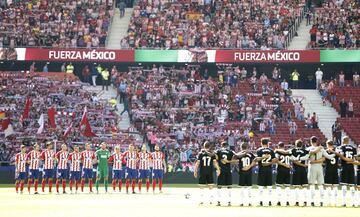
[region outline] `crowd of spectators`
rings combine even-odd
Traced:
[[[272,140],[276,144],[282,137],[286,142],[291,142],[291,135],[294,136],[299,127],[305,130],[305,111],[300,99],[292,98],[290,89],[285,85],[279,83],[280,79],[279,73],[273,73],[272,78],[268,78],[266,74],[258,72],[255,67],[252,73],[248,73],[246,69],[237,66],[225,65],[218,65],[216,72],[202,68],[198,65],[189,65],[182,67],[155,65],[151,67],[129,67],[129,71],[120,73],[117,78],[121,103],[128,104],[130,119],[135,128],[144,136],[144,141],[149,144],[151,150],[155,144],[160,144],[167,155],[167,159],[171,168],[177,171],[188,167],[189,163],[193,162],[201,144],[204,140],[208,140],[214,144],[218,144],[222,141],[227,141],[232,149],[238,150],[239,144],[244,141],[249,142],[251,148],[255,149],[259,143],[259,139],[264,136],[273,136],[277,134],[281,137]],[[317,118],[309,115],[310,124],[308,128],[317,128]],[[275,66],[274,71],[279,71]],[[285,91],[282,86],[286,87]]]
[[[201,1],[179,0],[175,1],[161,0],[139,0],[134,7],[134,11],[130,21],[127,37],[123,38],[121,41],[122,48],[149,48],[172,49],[197,47],[206,48],[229,48],[252,49],[284,49],[291,30],[301,17],[305,7],[304,1],[300,0],[275,1],[259,0],[229,1],[231,0],[209,0]]]
[[[14,156],[13,153],[18,150],[21,144],[33,145],[35,141],[43,147],[48,140],[55,141],[59,144],[64,142],[71,146],[75,144],[83,144],[86,142],[93,144],[100,144],[103,140],[109,144],[120,145],[124,148],[131,143],[138,144],[137,136],[126,131],[122,131],[118,129],[118,124],[121,118],[117,113],[113,98],[109,101],[101,99],[96,92],[91,92],[82,87],[87,84],[82,83],[78,80],[71,80],[67,77],[60,79],[54,79],[51,77],[42,77],[37,74],[29,77],[24,77],[23,73],[10,73],[5,72],[0,73],[1,77],[7,79],[1,79],[0,90],[0,110],[2,113],[0,123],[4,123],[3,121],[9,119],[13,130],[13,134],[6,136],[5,128],[0,130],[0,161],[5,161]],[[96,137],[85,137],[84,130],[80,125],[80,121],[84,113],[85,107],[87,108],[87,117],[91,127],[91,131],[96,134]],[[55,118],[56,127],[52,128],[48,114],[49,108],[54,108],[56,113]],[[28,118],[21,118],[24,111],[27,99],[31,99],[31,104]],[[42,113],[45,117],[45,124],[44,129],[41,133],[37,133],[40,126],[39,120]],[[70,133],[64,133],[71,128]]]
[[[330,0],[328,1],[323,1],[323,4],[319,7],[314,9],[313,25],[310,31],[310,48],[338,48],[355,49],[360,48],[360,2],[355,0]]]
[[[114,12],[112,0],[90,0],[84,1],[76,0],[33,0],[31,1],[14,1],[6,3],[10,1],[0,1],[4,4],[0,6],[0,47],[21,47],[25,46],[34,47],[44,46],[49,47],[72,48],[84,47],[91,48],[104,47],[112,17]]]

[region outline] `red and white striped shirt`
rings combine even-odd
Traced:
[[[146,152],[146,153],[141,152],[138,154],[139,158],[139,169],[142,170],[149,170],[150,168],[150,164],[151,154]]]
[[[152,155],[153,165],[153,169],[156,170],[163,170],[164,168],[163,162],[164,160],[164,154],[161,152],[154,152],[150,155]]]
[[[66,151],[60,151],[56,153],[56,158],[58,161],[58,163],[57,168],[60,169],[68,169],[68,161],[69,153]]]
[[[86,169],[93,169],[93,161],[95,158],[95,156],[93,151],[84,151],[82,152],[83,168]]]
[[[137,162],[138,156],[137,152],[130,152],[128,151],[123,154],[125,155],[123,155],[126,161],[126,166],[131,169],[137,169]]]
[[[44,165],[43,169],[54,169],[54,164],[55,152],[52,150],[44,150],[41,154],[41,159],[44,161]]]
[[[40,165],[40,155],[41,155],[40,151],[37,151],[33,150],[27,154],[27,160],[30,161],[29,169],[36,170],[38,170]]]
[[[26,172],[26,166],[27,154],[25,153],[17,153],[15,157],[16,168],[16,172]]]
[[[122,170],[123,157],[122,153],[114,153],[110,156],[109,161],[109,162],[113,162],[113,170]]]
[[[80,165],[82,156],[82,153],[78,152],[73,152],[69,154],[69,158],[68,158],[71,162],[70,167],[70,171],[81,171]]]

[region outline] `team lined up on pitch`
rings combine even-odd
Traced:
[[[326,149],[318,144],[318,138],[313,136],[310,140],[311,145],[306,148],[302,140],[296,140],[293,148],[287,150],[282,142],[278,143],[278,148],[274,150],[269,147],[270,143],[270,139],[264,137],[261,141],[261,146],[254,154],[248,149],[248,143],[242,143],[241,147],[242,151],[238,153],[234,153],[228,146],[227,142],[223,142],[220,149],[215,152],[211,151],[209,142],[204,142],[204,147],[199,154],[195,167],[194,175],[199,178],[200,194],[201,199],[200,204],[204,204],[205,201],[212,203],[214,199],[213,190],[214,185],[213,172],[215,167],[217,174],[217,205],[221,206],[221,202],[225,201],[231,207],[232,181],[231,164],[239,164],[239,170],[240,202],[240,206],[249,205],[247,206],[258,205],[263,206],[266,202],[271,207],[273,200],[273,167],[277,168],[276,184],[277,200],[277,205],[315,206],[315,204],[333,206],[341,205],[344,206],[350,205],[354,207],[359,206],[360,196],[360,186],[359,169],[357,182],[358,190],[355,189],[355,167],[360,164],[360,156],[354,146],[349,144],[349,138],[344,136],[342,146],[335,147],[332,141],[327,141],[326,145]],[[257,182],[258,188],[255,196],[252,192],[252,187],[255,183],[252,182],[253,170],[258,164],[258,178]],[[338,186],[340,183],[342,194],[342,204],[337,204]],[[347,204],[347,192],[349,188],[351,195],[351,204]],[[205,195],[205,187],[209,188],[209,195]],[[295,197],[295,201],[290,201],[291,196]],[[340,175],[340,181],[338,172],[339,168],[341,170]],[[268,194],[263,194],[266,187]],[[325,195],[324,185],[326,189],[327,194]],[[293,173],[291,182],[291,173]]]
[[[53,179],[56,171],[56,192],[60,194],[60,184],[62,184],[62,191],[65,195],[68,180],[69,182],[71,194],[75,183],[75,193],[77,193],[81,184],[81,192],[84,192],[85,181],[88,180],[88,184],[90,189],[90,193],[93,193],[93,171],[95,164],[97,164],[96,173],[96,192],[99,193],[99,183],[102,178],[104,179],[105,192],[108,193],[109,164],[112,164],[112,185],[114,193],[118,189],[121,193],[123,178],[125,181],[126,193],[129,193],[130,183],[132,189],[132,193],[135,193],[136,184],[138,184],[138,192],[141,192],[143,179],[146,183],[146,190],[148,193],[150,186],[150,178],[152,178],[152,189],[155,194],[156,185],[158,182],[159,192],[162,192],[163,175],[166,170],[164,155],[160,150],[159,146],[155,146],[155,152],[148,153],[145,144],[139,152],[132,144],[127,151],[121,154],[119,146],[115,146],[113,155],[108,151],[106,142],[101,144],[101,148],[96,151],[92,151],[90,144],[85,144],[85,150],[80,153],[79,146],[74,146],[73,152],[69,153],[66,144],[61,145],[61,150],[56,153],[53,149],[53,143],[47,142],[45,150],[41,151],[39,145],[35,144],[33,150],[27,153],[26,146],[21,146],[21,152],[15,156],[15,177],[16,181],[15,186],[17,192],[23,193],[25,179],[27,179],[28,190],[29,194],[34,180],[34,186],[35,194],[38,194],[38,183],[40,176],[40,167],[43,175],[41,185],[42,192],[45,192],[46,182],[48,183],[49,193],[52,193]],[[122,169],[125,164],[126,168]]]

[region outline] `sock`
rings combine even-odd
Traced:
[[[248,199],[248,203],[251,204],[252,204],[252,199],[251,186],[247,186],[249,187],[246,187],[246,194]]]
[[[208,197],[210,201],[208,202],[213,203],[214,199],[213,190],[212,188],[209,189],[209,193]]]
[[[153,180],[152,184],[153,192],[155,192],[156,184],[156,180]]]
[[[327,187],[326,189],[328,198],[327,197],[328,205],[332,204],[331,203],[332,193],[332,191],[331,187]]]
[[[231,190],[233,189],[229,188],[227,189],[228,191],[228,203],[231,203]]]
[[[126,180],[126,191],[128,194],[128,190],[130,185],[130,181],[128,180]]]
[[[311,201],[309,202],[313,203],[314,202],[315,190],[315,185],[310,185],[310,199]]]
[[[342,188],[342,192],[343,198],[342,196],[343,201],[343,205],[347,204],[346,203],[346,196],[347,186],[343,185]]]
[[[59,184],[60,186],[59,181],[57,178],[56,183],[56,190],[58,194],[59,192]]]
[[[271,202],[272,194],[272,186],[268,186],[267,188],[268,192],[268,202]]]
[[[162,179],[159,179],[159,190],[162,191],[162,187],[163,183],[162,184]]]
[[[355,200],[356,202],[355,193],[355,187],[353,186],[350,187],[351,197],[352,205],[355,206]]]
[[[46,184],[46,182],[44,178],[42,181],[42,192],[44,192]]]
[[[104,180],[105,192],[109,191],[108,190],[108,180],[106,180],[108,179]]]
[[[333,188],[333,202],[335,206],[337,205],[337,201],[338,191],[338,187],[337,186]]]
[[[83,178],[81,181],[81,192],[83,192],[84,191],[85,181]]]
[[[77,192],[79,185],[79,180],[76,180],[75,183],[75,189]]]
[[[96,179],[96,184],[95,182],[96,188],[97,193],[99,189],[99,181],[100,180]]]
[[[29,194],[30,193],[31,185],[32,185],[32,181],[29,179],[27,184],[28,190]]]
[[[20,182],[20,192],[23,192],[24,186],[24,181]]]
[[[217,192],[218,200],[219,204],[221,201],[221,188],[218,188]]]
[[[142,184],[142,180],[139,180],[138,185],[139,192],[141,192]]]
[[[15,185],[16,192],[18,192],[19,186],[19,182],[17,181],[16,180]]]
[[[135,192],[136,182],[136,181],[134,178],[132,181],[132,192]]]
[[[49,179],[49,184],[48,182],[49,186],[49,191],[51,194],[52,190],[52,186],[53,182],[52,184],[52,179]]]
[[[304,196],[303,201],[303,202],[307,202],[308,198],[308,189],[306,188],[304,188],[302,189],[303,193],[303,198]]]
[[[150,181],[148,179],[146,182],[146,190],[148,193],[150,186]]]
[[[70,187],[70,191],[72,191],[73,184],[73,180],[70,180],[69,187]]]
[[[119,180],[118,183],[120,193],[122,189],[122,180]]]
[[[114,178],[112,181],[112,185],[114,192],[116,189],[116,180]]]
[[[35,180],[34,184],[35,192],[37,192],[38,184],[38,180]]]
[[[66,181],[64,180],[63,179],[62,184],[63,192],[65,192],[66,186]]]
[[[324,186],[323,185],[319,185],[320,198],[320,202],[322,202],[323,204],[324,200],[323,202],[324,196]]]
[[[259,197],[260,195],[259,199],[260,197],[260,201],[263,201],[263,191],[264,187],[263,186],[259,186],[258,188],[259,192]]]
[[[299,188],[295,188],[295,202],[299,203],[299,197],[300,189]]]
[[[204,188],[200,188],[200,203],[203,203],[204,201]]]
[[[89,183],[90,192],[92,192],[93,184],[93,180],[91,179],[90,178]]]
[[[240,204],[244,204],[244,200],[245,196],[244,195],[244,190],[246,190],[242,187],[240,187]]]
[[[290,198],[290,195],[291,191],[289,186],[288,186],[286,187],[285,187],[286,201],[287,202],[289,202]]]
[[[277,197],[279,203],[280,201],[281,203],[282,189],[280,186],[277,186],[276,188],[278,199]]]

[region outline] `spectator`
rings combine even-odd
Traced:
[[[125,11],[126,5],[124,1],[120,1],[119,4],[120,18],[124,17],[125,13]]]
[[[354,113],[354,105],[351,98],[350,97],[348,104],[348,117],[353,117]]]
[[[288,83],[285,78],[282,83],[281,81],[281,88],[286,91],[288,90]]]
[[[319,67],[315,73],[316,81],[316,89],[319,89],[320,87],[320,85],[322,82],[323,73],[320,69]]]
[[[119,85],[120,101],[118,102],[123,103],[126,95],[127,85],[125,81],[121,81],[120,85]]]
[[[289,130],[291,135],[295,135],[297,130],[297,125],[295,121],[291,120],[288,125],[289,125]]]
[[[346,117],[348,107],[348,103],[346,102],[344,98],[342,98],[341,102],[339,104],[340,109],[340,113],[341,117]]]
[[[292,89],[298,89],[299,87],[299,79],[300,75],[297,71],[296,69],[292,72],[291,76],[292,84]]]
[[[306,118],[305,119],[306,126],[308,129],[312,128],[312,120],[310,114],[311,113],[308,113]]]
[[[46,73],[48,72],[48,63],[45,63],[44,67],[43,68],[43,72]]]
[[[98,72],[97,68],[96,68],[94,64],[93,66],[92,64],[91,69],[92,84],[95,88],[96,84],[96,80],[99,73]]]
[[[87,65],[83,68],[82,72],[82,76],[85,82],[91,84],[90,77],[91,75],[90,70],[88,65]]]
[[[64,62],[61,66],[61,72],[65,73],[66,71],[66,64]]]
[[[317,129],[318,127],[318,118],[315,112],[313,112],[313,114],[311,118],[312,128]]]
[[[341,71],[339,75],[339,85],[340,87],[344,87],[345,85],[345,75],[343,71]]]
[[[354,87],[358,87],[359,85],[359,76],[357,72],[355,72],[353,76],[353,85]]]
[[[110,73],[107,68],[103,68],[105,69],[101,71],[102,85],[102,90],[104,90],[106,86],[106,90],[107,92],[108,90],[109,83],[110,79]]]
[[[336,146],[340,146],[341,145],[342,135],[342,131],[340,123],[337,121],[336,120],[332,127],[333,139],[335,142]]]
[[[73,74],[74,72],[74,67],[71,62],[66,66],[66,73],[69,74]]]

